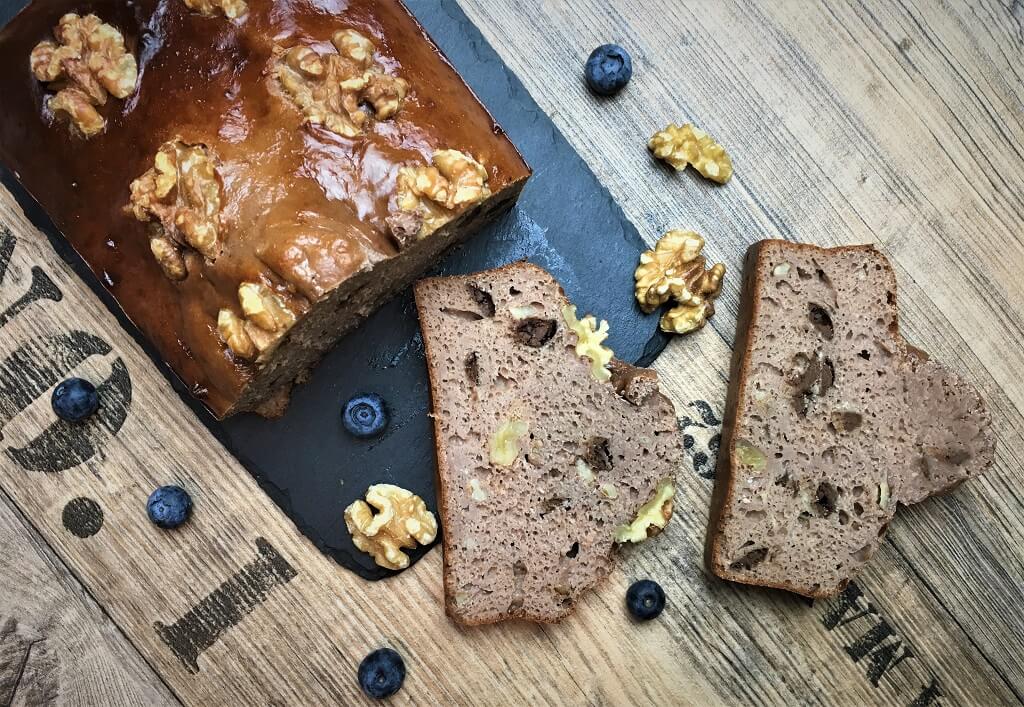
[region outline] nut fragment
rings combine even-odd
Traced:
[[[767,457],[763,451],[744,440],[738,440],[735,446],[735,455],[738,462],[742,465],[749,467],[754,471],[761,471],[766,467],[767,461]]]
[[[527,434],[529,430],[528,423],[514,418],[502,422],[492,436],[490,444],[490,462],[497,466],[510,466],[519,455],[519,438]]]
[[[174,280],[167,263],[181,258],[180,248],[189,246],[210,260],[215,259],[219,251],[220,214],[222,202],[222,190],[213,155],[205,145],[190,145],[177,139],[162,144],[154,158],[154,166],[132,182],[130,202],[126,209],[140,221],[151,223],[151,249],[164,271]],[[155,245],[152,240],[161,240]]]
[[[262,283],[243,282],[238,287],[238,297],[244,320],[228,309],[221,309],[218,316],[218,327],[221,337],[235,355],[246,360],[256,358],[257,362],[263,362],[274,351],[283,337],[296,321],[296,315],[281,296]],[[244,336],[237,333],[240,325]]]
[[[591,362],[591,373],[595,380],[602,381],[609,381],[612,375],[607,365],[612,361],[613,351],[601,343],[608,337],[608,322],[603,319],[598,327],[596,318],[592,315],[587,315],[581,319],[577,319],[575,305],[567,305],[562,310],[563,317],[569,329],[577,334],[577,343],[574,350],[578,356],[589,358]]]
[[[215,15],[219,11],[229,19],[234,19],[239,17],[246,13],[247,9],[247,3],[243,0],[184,0],[186,5],[191,9],[199,12],[204,15],[209,16]]]
[[[329,130],[345,137],[356,137],[362,133],[369,117],[362,105],[370,105],[377,120],[389,119],[399,111],[410,87],[406,80],[385,73],[383,67],[373,61],[375,49],[371,40],[353,29],[337,31],[331,38],[338,52],[321,54],[311,47],[300,45],[285,49],[278,47],[274,75],[283,93],[303,114],[307,123],[322,125]]]
[[[731,161],[723,147],[712,139],[708,134],[691,124],[680,126],[673,123],[651,137],[648,146],[655,156],[667,162],[677,170],[683,170],[691,163],[704,177],[720,183],[728,182],[733,170]]]
[[[701,254],[705,243],[704,238],[691,231],[673,230],[664,234],[657,242],[655,248],[641,254],[640,263],[635,272],[635,296],[642,309],[649,313],[670,300],[675,300],[676,305],[661,318],[660,325],[663,331],[683,334],[701,328],[714,313],[714,300],[720,292],[725,272],[725,265],[720,263],[706,270],[706,258]]]
[[[400,169],[396,182],[396,203],[399,211],[417,214],[422,220],[418,237],[422,238],[432,233],[449,221],[464,207],[486,199],[491,193],[487,184],[488,175],[484,166],[471,156],[454,149],[444,149],[433,152],[431,165],[407,166]]]
[[[402,488],[389,484],[376,484],[369,487],[366,493],[366,500],[356,500],[344,510],[345,523],[357,548],[371,555],[377,565],[394,570],[405,569],[409,564],[409,557],[401,549],[414,549],[418,544],[427,545],[435,540],[438,526],[434,514],[429,511],[421,498]],[[377,510],[376,515],[370,506]]]
[[[169,239],[160,235],[150,239],[150,247],[152,253],[168,279],[175,280],[183,280],[187,275],[187,269],[180,249]]]
[[[36,45],[30,55],[30,67],[37,80],[47,83],[56,93],[46,101],[48,108],[56,115],[66,115],[79,133],[88,138],[102,131],[107,123],[95,107],[105,104],[108,94],[120,99],[125,98],[135,90],[138,76],[136,60],[126,49],[123,35],[115,28],[91,14],[83,17],[73,13],[63,15],[54,30],[57,43],[46,39]]]
[[[615,542],[639,542],[655,535],[665,528],[672,515],[675,488],[671,477],[659,481],[654,496],[640,508],[634,521],[629,524],[618,527],[615,532],[614,537]]]

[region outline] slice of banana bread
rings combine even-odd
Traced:
[[[898,334],[895,275],[886,258],[871,246],[828,249],[779,241],[761,241],[748,251],[743,300],[723,430],[723,442],[708,532],[707,561],[714,574],[733,581],[782,588],[815,598],[837,594],[876,551],[899,502],[908,505],[949,489],[985,470],[993,460],[994,442],[988,413],[974,389],[909,345]]]
[[[512,619],[555,622],[570,613],[581,594],[598,583],[612,568],[616,542],[640,541],[662,529],[670,516],[675,474],[684,453],[672,403],[658,391],[656,374],[613,360],[611,351],[602,345],[608,326],[588,316],[579,320],[556,280],[543,270],[529,263],[518,263],[469,276],[426,279],[415,290],[431,382],[438,468],[439,505],[444,533],[445,592],[448,615],[463,624],[480,624]]]

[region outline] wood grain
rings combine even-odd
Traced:
[[[675,519],[662,537],[626,552],[620,570],[563,625],[458,629],[442,613],[439,550],[398,578],[367,584],[321,557],[198,422],[111,314],[58,257],[5,191],[0,193],[0,220],[18,239],[0,291],[0,312],[21,297],[39,266],[62,294],[32,303],[2,327],[0,361],[21,345],[79,329],[107,343],[79,361],[67,352],[83,344],[55,339],[58,359],[100,381],[122,366],[130,379],[130,400],[110,387],[127,416],[86,431],[94,456],[61,472],[27,471],[0,452],[0,487],[180,701],[191,704],[353,704],[362,700],[355,681],[356,664],[371,648],[393,644],[407,659],[410,677],[396,701],[429,704],[719,704],[1004,704],[1024,698],[1024,496],[1024,382],[1024,292],[1018,276],[1024,261],[1023,15],[1016,2],[792,1],[506,3],[462,0],[462,6],[612,192],[649,242],[671,227],[695,228],[709,239],[708,252],[731,269],[718,313],[705,331],[674,341],[656,364],[691,442]],[[1000,441],[997,463],[987,476],[942,499],[900,512],[882,551],[843,598],[812,604],[790,595],[724,584],[705,573],[701,557],[715,446],[738,304],[738,269],[746,245],[767,234],[822,244],[876,242],[897,265],[903,326],[911,339],[976,382],[991,404]],[[737,176],[724,188],[669,171],[649,159],[645,139],[667,121],[695,121],[722,141],[733,155]],[[593,99],[582,85],[580,70],[589,49],[610,40],[632,50],[637,68],[631,86],[614,101]],[[150,488],[170,481],[186,486],[197,501],[194,521],[172,534],[149,526],[142,509]],[[657,622],[634,626],[621,608],[626,585],[649,576],[665,585],[670,605]],[[48,387],[40,379],[36,399],[3,426],[3,449],[29,446],[49,426]],[[106,518],[100,531],[86,539],[70,534],[60,519],[65,503],[80,495],[97,500]],[[175,650],[161,638],[155,623],[188,628]],[[6,613],[14,579],[0,574],[0,614]],[[191,667],[180,655],[207,643]],[[0,389],[0,421],[13,409]],[[81,448],[56,455],[70,464]]]
[[[0,572],[3,597],[0,601],[0,705],[85,705],[89,704],[162,706],[180,704],[129,642],[4,495],[0,493]]]

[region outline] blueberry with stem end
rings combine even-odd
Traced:
[[[639,620],[646,621],[657,617],[665,607],[665,595],[663,590],[657,582],[645,579],[633,583],[627,591],[626,598],[627,607],[632,615]]]
[[[358,681],[365,694],[373,699],[384,699],[396,693],[401,687],[405,679],[406,669],[402,657],[395,650],[388,648],[381,648],[372,652],[363,659],[358,670]]]
[[[79,422],[95,413],[99,406],[99,398],[95,386],[90,382],[80,378],[70,378],[63,381],[56,386],[52,394],[51,401],[52,408],[57,416],[61,419],[70,422]]]
[[[371,393],[353,396],[345,405],[342,414],[343,425],[348,432],[357,438],[369,438],[379,435],[384,429],[388,422],[388,415],[383,398],[379,395]]]
[[[590,90],[599,95],[609,96],[618,93],[629,81],[632,75],[632,62],[629,53],[620,46],[613,44],[606,44],[598,47],[590,55],[585,66],[585,78]]]
[[[168,485],[157,488],[149,497],[147,504],[147,513],[151,521],[159,527],[166,529],[176,528],[184,523],[190,516],[193,504],[192,500],[188,492],[176,485]]]

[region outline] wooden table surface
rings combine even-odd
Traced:
[[[26,219],[7,191],[0,191],[0,519],[0,704],[356,704],[362,701],[354,676],[359,660],[374,647],[392,644],[408,661],[408,680],[394,702],[428,704],[1004,704],[1024,700],[1024,284],[1024,7],[1019,0],[682,0],[460,1],[466,12],[606,185],[650,243],[669,228],[695,229],[707,237],[709,255],[730,268],[717,314],[705,331],[673,341],[655,365],[692,442],[672,523],[661,537],[627,551],[618,571],[562,625],[458,628],[443,615],[440,548],[397,579],[367,584],[320,555],[191,414],[135,342]],[[878,556],[840,598],[813,603],[787,594],[724,584],[704,571],[702,553],[714,455],[737,313],[741,257],[747,245],[767,235],[826,245],[875,242],[897,267],[902,325],[908,338],[976,383],[990,404],[1000,444],[990,473],[946,497],[900,511]],[[719,139],[734,157],[735,177],[723,188],[663,169],[647,156],[645,138],[669,121],[693,121]],[[88,433],[73,439],[49,436],[49,388],[71,371],[108,381],[113,410]],[[614,101],[593,99],[581,85],[581,64],[594,45],[615,40],[632,50],[636,73],[628,89]],[[190,489],[199,509],[188,526],[171,535],[148,525],[143,508],[150,489],[174,481]],[[637,627],[622,608],[625,587],[642,576],[663,584],[670,602],[661,619]]]

